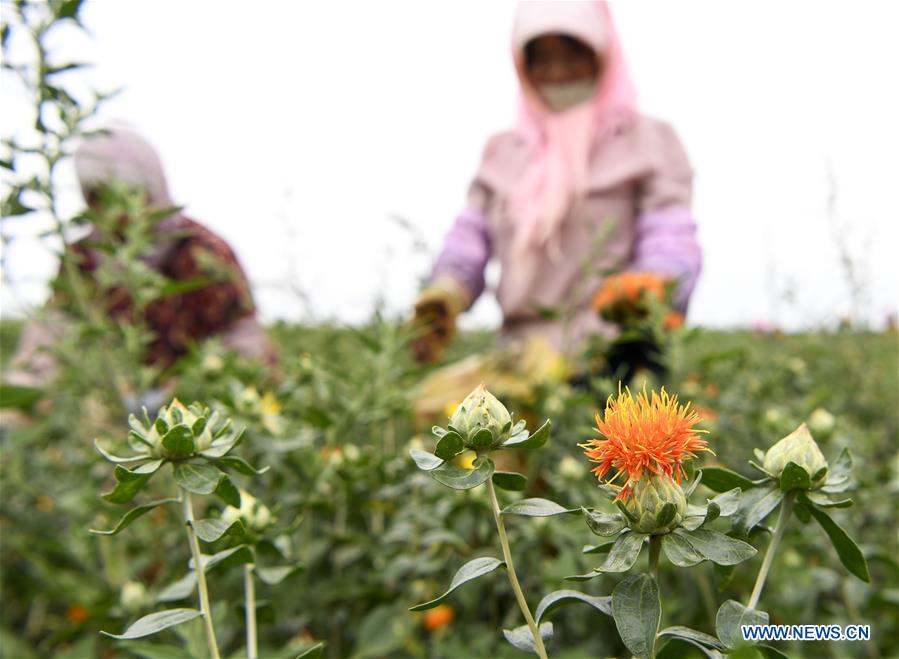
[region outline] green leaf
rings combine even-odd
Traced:
[[[533,635],[528,625],[523,625],[512,630],[503,629],[503,634],[507,641],[517,649],[532,654],[537,654],[536,646]],[[544,643],[545,644],[551,640],[553,635],[553,624],[550,622],[539,625],[539,633]]]
[[[305,650],[295,657],[295,659],[319,659],[322,655],[325,646],[325,642],[318,642]]]
[[[851,498],[844,498],[840,499],[832,498],[826,494],[819,491],[800,492],[799,499],[801,501],[818,507],[829,508],[846,508],[852,506],[853,502]]]
[[[129,457],[120,457],[106,451],[99,443],[99,441],[95,438],[94,445],[97,450],[107,461],[118,464],[125,464],[135,462],[149,460],[149,455],[140,455]]]
[[[162,440],[163,446],[173,459],[182,459],[191,456],[195,451],[195,445],[192,431],[187,425],[179,424],[172,427],[165,435]]]
[[[830,466],[822,491],[828,493],[836,493],[845,491],[853,486],[852,461],[851,455],[848,448],[844,448],[840,453],[838,457]]]
[[[525,498],[511,504],[502,510],[501,514],[506,515],[517,515],[533,517],[544,517],[562,514],[575,514],[581,511],[578,509],[566,509],[553,501],[541,498]]]
[[[606,537],[612,536],[618,533],[625,528],[626,522],[622,515],[615,513],[611,514],[597,511],[591,511],[585,508],[581,508],[582,512],[588,526],[593,533],[599,536]]]
[[[592,596],[578,591],[567,589],[552,592],[545,596],[539,603],[535,611],[535,619],[538,624],[543,620],[543,618],[561,607],[572,603],[581,602],[588,604],[602,613],[608,615],[612,615],[611,606],[611,597],[604,597]]]
[[[740,488],[745,491],[754,487],[753,482],[749,479],[736,472],[725,468],[715,467],[706,467],[701,470],[702,474],[702,484],[714,491],[723,493],[736,488]]]
[[[180,502],[179,499],[172,498],[154,501],[135,507],[126,513],[115,526],[113,529],[106,531],[91,529],[89,532],[100,535],[114,535],[123,530],[134,521],[148,512],[161,505]]]
[[[774,647],[769,645],[759,644],[761,645],[756,645],[757,650],[767,659],[790,659],[790,657]]]
[[[705,633],[682,626],[672,626],[658,632],[659,637],[666,636],[670,636],[684,640],[701,649],[709,648],[723,653],[727,648],[715,637]]]
[[[826,532],[836,550],[842,564],[854,575],[866,582],[870,582],[870,576],[866,560],[860,549],[846,532],[823,511],[813,506],[808,506],[810,513]]]
[[[254,550],[248,545],[242,544],[216,553],[212,555],[201,555],[201,562],[205,574],[214,568],[220,566],[227,567],[231,567],[235,565],[249,564],[255,561]],[[189,567],[193,570],[197,569],[192,558],[189,562]]]
[[[597,571],[604,572],[624,572],[630,569],[636,561],[642,548],[646,535],[628,531],[623,533],[617,538],[603,564],[594,569]]]
[[[451,431],[446,431],[438,441],[434,454],[442,460],[446,461],[451,460],[464,451],[464,443],[462,437],[456,433]]]
[[[666,526],[673,521],[677,513],[677,509],[675,504],[671,502],[666,502],[662,507],[657,516],[657,524],[660,528]]]
[[[103,494],[102,497],[106,500],[113,503],[126,503],[132,500],[148,481],[153,473],[139,473],[128,469],[120,465],[116,465],[114,472],[114,476],[117,482],[115,488],[111,491]]]
[[[187,491],[198,494],[211,494],[217,489],[220,480],[224,474],[219,469],[212,465],[203,463],[179,463],[175,465],[173,474],[176,482]]]
[[[474,470],[462,469],[446,463],[427,472],[435,480],[452,489],[465,490],[474,488],[484,483],[492,474],[494,470],[494,462],[485,456],[481,456],[474,461]]]
[[[245,530],[242,523],[239,519],[229,523],[221,519],[201,519],[193,521],[193,527],[198,538],[203,541],[210,543],[218,540],[225,535],[241,536],[245,535]]]
[[[709,529],[697,529],[693,531],[685,531],[681,529],[675,529],[674,533],[683,538],[699,553],[718,565],[735,565],[748,559],[755,555],[757,551],[753,546],[747,543],[730,537],[720,532]]]
[[[527,484],[527,478],[522,474],[515,472],[495,471],[492,476],[493,483],[497,486],[505,490],[514,491],[523,491]]]
[[[782,492],[788,492],[795,489],[806,490],[811,489],[811,478],[806,469],[791,461],[785,466],[780,478],[779,484]]]
[[[241,496],[238,489],[227,475],[223,473],[215,490],[215,495],[227,504],[235,508],[239,508],[241,504]]]
[[[531,434],[526,431],[520,432],[512,437],[502,444],[502,448],[515,448],[534,449],[543,446],[549,438],[551,427],[551,422],[548,418],[544,424]]]
[[[216,433],[217,437],[209,448],[202,451],[201,455],[207,458],[214,459],[223,457],[239,444],[243,436],[243,429],[237,430],[230,429],[230,419]]]
[[[597,577],[602,575],[603,573],[595,570],[588,573],[577,575],[571,575],[563,578],[567,581],[586,581]]]
[[[693,493],[698,487],[702,480],[702,471],[698,470],[692,475],[688,474],[688,476],[691,480],[687,487],[684,490],[685,497],[689,500],[689,499]]]
[[[762,522],[782,501],[784,494],[775,484],[768,485],[751,489],[743,494],[737,511],[733,516],[733,529],[740,535],[747,535],[754,527]]]
[[[180,600],[190,597],[196,587],[197,581],[196,572],[190,571],[185,576],[163,588],[158,594],[156,600],[158,602],[168,602]]]
[[[481,557],[472,560],[463,565],[456,573],[453,578],[447,591],[435,599],[428,602],[411,607],[409,611],[421,611],[433,608],[442,603],[451,593],[464,584],[478,578],[495,570],[499,567],[505,565],[504,561],[491,557]]]
[[[704,523],[709,523],[720,516],[725,517],[729,517],[735,514],[738,509],[742,494],[742,489],[738,487],[713,497],[707,503],[707,510]]]
[[[691,567],[705,560],[705,557],[697,551],[687,539],[675,532],[662,536],[662,548],[668,560],[673,564],[679,567]]]
[[[753,609],[748,609],[743,605],[733,600],[728,600],[721,605],[716,616],[716,633],[721,642],[728,648],[733,648],[744,643],[741,629],[743,625],[767,625],[770,619],[766,612]]]
[[[236,456],[225,456],[215,460],[215,464],[220,467],[232,469],[243,475],[250,476],[261,475],[269,470],[269,466],[265,466],[258,470],[243,459]]]
[[[492,432],[487,428],[481,428],[469,439],[470,447],[476,450],[487,450],[492,448],[494,443],[494,437]]]
[[[626,577],[613,589],[611,607],[613,616],[620,636],[626,647],[639,659],[650,659],[654,653],[654,644],[658,629],[661,612],[658,587],[654,579],[649,575],[641,574]]]
[[[608,553],[614,545],[614,541],[607,541],[609,542],[602,543],[598,545],[585,545],[582,549],[582,554]]]
[[[419,449],[410,449],[410,455],[415,462],[419,469],[426,471],[430,471],[442,465],[444,461],[433,454]]]
[[[163,611],[144,616],[132,624],[120,635],[113,634],[103,631],[99,632],[108,637],[119,640],[126,640],[140,638],[150,635],[171,627],[204,615],[199,610],[187,608],[180,608]]]
[[[280,566],[266,567],[256,566],[255,571],[261,580],[268,585],[276,585],[280,583],[288,577],[302,570],[303,566],[299,563],[289,566]]]

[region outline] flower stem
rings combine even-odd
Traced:
[[[661,548],[662,536],[658,535],[650,535],[649,550],[649,570],[651,575],[656,579],[658,578],[658,566]]]
[[[486,483],[490,498],[493,513],[498,532],[509,579],[520,609],[532,634],[537,654],[542,659],[548,659],[544,644],[537,625],[529,609],[517,577],[514,566],[504,524],[492,480],[489,477]]]
[[[254,564],[244,564],[244,571],[245,602],[246,616],[246,630],[247,652],[247,659],[258,659],[257,644],[256,613]]]
[[[786,493],[782,502],[780,513],[771,539],[757,577],[747,608],[754,609],[757,605],[775,554],[777,548],[783,536],[787,521],[790,515],[796,492],[795,490]]]
[[[216,640],[204,569],[198,540],[193,527],[194,519],[190,492],[185,489],[181,488],[184,517],[197,580],[200,608],[203,617],[211,659],[220,659],[220,655]]]

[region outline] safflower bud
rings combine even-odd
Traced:
[[[814,487],[821,484],[825,478],[828,463],[804,422],[794,431],[779,441],[770,448],[765,455],[763,463],[764,470],[778,479],[788,463],[792,462],[803,468],[808,474]]]
[[[681,487],[669,476],[650,474],[643,477],[631,484],[632,495],[625,500],[620,505],[628,520],[628,524],[632,530],[642,533],[660,535],[670,532],[680,524],[686,513],[687,506],[686,497]],[[663,515],[663,511],[668,503],[674,504],[674,515]]]
[[[450,426],[457,431],[462,437],[465,447],[477,451],[482,451],[496,448],[509,438],[512,425],[511,415],[505,406],[481,384],[466,397],[453,414],[450,420]],[[479,431],[486,429],[490,432],[488,437]]]

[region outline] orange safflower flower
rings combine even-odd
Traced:
[[[684,324],[684,315],[676,311],[672,311],[667,313],[664,319],[664,326],[666,330],[672,331],[681,328]]]
[[[669,395],[663,387],[660,394],[653,391],[649,396],[645,389],[634,398],[627,387],[616,396],[609,396],[603,418],[596,414],[597,431],[603,437],[592,439],[580,445],[588,459],[598,465],[592,471],[600,480],[614,468],[617,473],[608,481],[609,485],[620,477],[626,479],[615,501],[625,501],[630,495],[632,486],[646,472],[675,479],[679,484],[686,474],[682,463],[695,457],[698,451],[710,451],[705,440],[697,435],[708,431],[694,428],[703,419],[697,412],[690,409],[690,403],[680,406],[676,395]]]
[[[647,272],[624,272],[606,277],[592,301],[592,308],[601,313],[624,303],[633,304],[638,302],[645,296],[653,296],[660,300],[665,297],[665,280],[657,275]]]
[[[426,629],[431,632],[435,631],[451,623],[455,616],[453,608],[445,604],[441,604],[427,612],[423,619],[423,624]]]
[[[88,610],[81,604],[76,603],[69,607],[66,612],[66,618],[73,623],[80,624],[86,621],[89,616]]]

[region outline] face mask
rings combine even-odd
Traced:
[[[538,90],[546,105],[554,112],[562,112],[584,103],[592,99],[596,92],[597,82],[593,79],[561,83],[546,83],[539,86]]]

